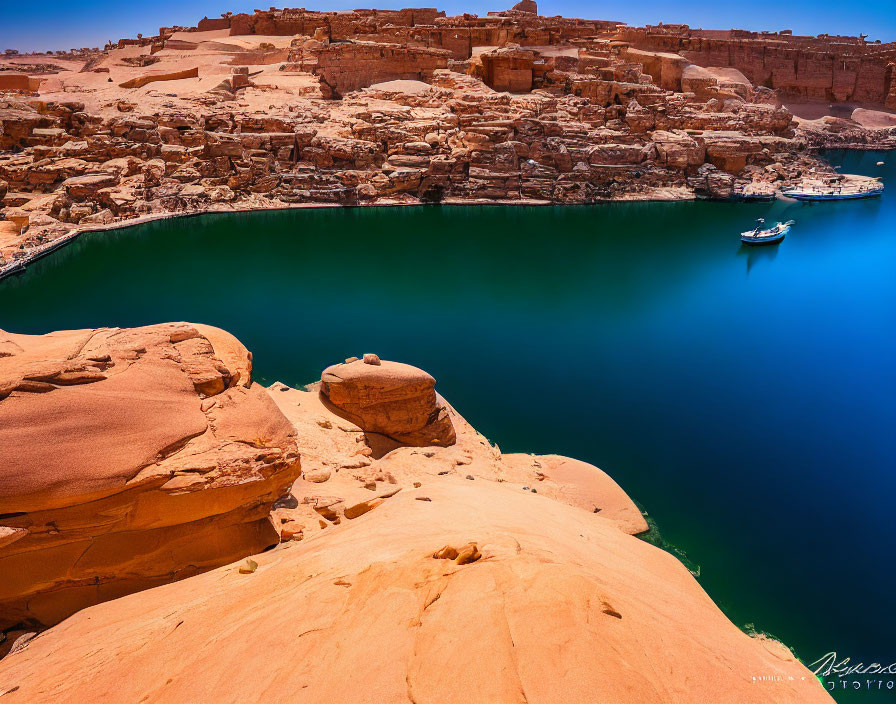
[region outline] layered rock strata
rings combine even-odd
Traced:
[[[365,355],[364,360],[357,359],[329,367],[322,373],[320,395],[337,414],[353,422],[368,434],[381,435],[402,445],[421,446],[437,445],[448,446],[455,442],[456,436],[445,402],[435,393],[435,379],[425,372],[409,365],[393,362],[382,362],[375,354]]]
[[[868,42],[866,38],[822,35],[815,37],[794,35],[790,32],[753,32],[741,30],[711,30],[693,29],[685,25],[665,26],[621,29],[619,37],[637,47],[672,52],[700,66],[731,67],[738,69],[754,84],[777,90],[782,97],[829,102],[856,102],[896,110],[896,43]]]
[[[0,540],[0,631],[38,629],[57,623],[82,608],[135,591],[190,576],[277,544],[279,537],[269,518],[271,506],[301,474],[294,429],[263,389],[251,381],[251,356],[237,340],[221,330],[201,325],[171,324],[129,329],[77,330],[37,336],[0,333]]]
[[[885,120],[852,120],[852,110],[797,120],[781,100],[862,101],[862,108],[888,109],[895,94],[891,47],[854,39],[707,33],[682,26],[628,28],[617,22],[538,16],[533,2],[505,12],[450,17],[435,9],[335,12],[275,9],[202,20],[196,27],[162,27],[156,36],[121,41],[102,50],[35,56],[6,55],[0,61],[10,77],[0,84],[0,194],[0,278],[84,231],[180,213],[336,204],[505,203],[584,203],[632,199],[728,198],[743,193],[768,193],[804,181],[842,178],[811,149],[824,146],[896,147],[896,128]]]

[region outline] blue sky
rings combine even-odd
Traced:
[[[867,34],[871,39],[896,40],[896,0],[750,0],[746,2],[732,2],[724,0],[638,0],[634,2],[597,3],[580,0],[546,0],[538,2],[541,14],[616,20],[637,25],[660,22],[689,24],[694,27],[725,29],[734,27],[748,29],[791,29],[800,34]],[[226,11],[250,12],[261,4],[229,0],[122,2],[118,0],[44,0],[37,2],[3,0],[0,9],[0,48],[15,48],[25,51],[102,45],[108,40],[135,36],[139,31],[146,35],[156,34],[160,25],[192,25],[204,15],[215,17]],[[300,1],[291,4],[320,10],[347,9],[362,7],[395,8],[432,5],[433,1],[345,0]],[[498,0],[448,0],[435,5],[451,14],[469,12],[483,14],[490,10],[506,9],[515,0],[507,0],[506,7]]]

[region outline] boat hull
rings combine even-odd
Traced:
[[[774,229],[762,231],[761,235],[757,236],[756,231],[746,231],[741,233],[741,242],[750,246],[756,246],[776,244],[782,241],[789,232],[794,221],[789,221],[785,223],[778,223]],[[771,230],[778,230],[773,232]]]
[[[761,238],[751,237],[744,235],[741,236],[741,242],[749,246],[760,246],[780,243],[786,237],[786,232],[784,232],[779,234]]]
[[[782,194],[787,197],[803,201],[825,201],[846,200],[872,198],[882,195],[884,189],[876,189],[878,190],[858,193],[846,193],[832,194],[785,191]]]

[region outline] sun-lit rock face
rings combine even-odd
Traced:
[[[35,637],[33,623],[6,634],[10,653],[0,661],[0,689],[11,704],[103,702],[417,702],[608,702],[648,704],[715,702],[801,704],[832,701],[813,676],[782,644],[742,633],[723,615],[676,557],[632,536],[649,528],[637,506],[611,478],[593,465],[554,455],[503,454],[435,393],[433,378],[421,370],[372,355],[325,369],[321,383],[300,391],[275,382],[268,390],[249,383],[250,356],[234,337],[214,328],[177,324],[127,330],[72,331],[40,337],[0,336],[0,442],[13,451],[19,471],[0,474],[0,567],[45,621],[134,589],[133,575],[142,575],[139,587],[151,586],[148,574],[170,583],[86,608]],[[400,444],[376,453],[381,433],[416,434],[434,416],[451,431],[452,443]],[[258,552],[277,537],[256,541],[246,527],[266,525],[273,496],[291,482],[291,490],[275,502],[271,518],[282,542],[272,550],[198,575],[195,569]],[[4,614],[24,609],[20,596],[3,602]],[[96,572],[86,593],[71,580]],[[40,592],[55,583],[65,599]],[[33,405],[57,397],[55,406]],[[42,437],[54,451],[35,444]]]
[[[782,100],[800,116],[843,109],[835,102],[849,100],[883,110],[896,106],[896,73],[890,69],[896,44],[874,45],[859,37],[796,37],[788,33],[694,30],[684,25],[632,28],[613,21],[538,15],[536,2],[524,0],[505,12],[450,16],[434,8],[324,12],[301,8],[277,8],[201,19],[195,27],[161,27],[157,36],[120,40],[102,49],[35,55],[0,54],[0,181],[8,184],[0,222],[0,278],[84,227],[101,228],[123,221],[208,210],[249,210],[318,204],[523,203],[594,203],[608,200],[718,198],[796,186],[807,173],[837,180],[842,177],[808,147],[896,147],[896,131],[885,121],[795,119]],[[669,135],[692,143],[685,155],[668,155]]]
[[[54,624],[81,608],[140,589],[178,579],[265,549],[279,539],[268,518],[271,505],[300,473],[294,430],[261,386],[251,384],[251,356],[233,336],[215,328],[180,323],[139,328],[66,331],[40,336],[0,333],[0,574],[0,630],[18,624],[41,626]]]
[[[666,704],[705,702],[808,704],[832,701],[811,673],[780,643],[748,636],[732,625],[675,557],[626,534],[613,521],[503,483],[433,476],[382,501],[359,515],[253,558],[254,564],[241,563],[84,610],[0,662],[0,683],[18,688],[6,696],[11,704],[153,701],[160,704],[186,702],[415,702],[423,704],[482,702]],[[758,684],[752,677],[758,672],[769,679]]]
[[[455,442],[455,432],[445,405],[435,392],[435,379],[424,371],[410,365],[388,361],[383,362],[375,355],[369,354],[362,359],[328,367],[321,375],[320,395],[332,406],[335,411],[367,432],[382,435],[404,445],[422,446],[433,445],[447,446]]]

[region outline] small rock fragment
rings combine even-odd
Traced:
[[[448,559],[452,560],[456,559],[458,555],[458,551],[454,548],[448,545],[446,545],[434,553],[433,553],[432,557],[435,559]]]
[[[370,353],[365,353],[363,359],[364,364],[373,365],[377,366],[381,365],[381,361],[378,355]]]
[[[602,611],[603,613],[614,617],[620,619],[622,618],[622,615],[616,610],[606,601],[602,601]]]
[[[281,541],[299,540],[303,539],[304,525],[295,521],[289,520],[280,526],[280,533]]]
[[[347,519],[354,519],[366,513],[380,505],[385,501],[381,498],[375,498],[370,500],[360,502],[352,506],[348,507],[344,510],[344,514]]]
[[[251,559],[247,559],[239,568],[239,574],[249,574],[253,573],[257,570],[258,566],[257,562]]]
[[[331,475],[330,471],[326,469],[319,469],[306,472],[303,475],[306,480],[313,483],[322,483],[327,481],[330,479]]]
[[[468,543],[459,549],[457,557],[455,561],[458,565],[462,565],[474,562],[481,558],[481,554],[476,543]]]
[[[418,496],[420,497],[415,497],[416,500],[420,501],[431,502],[431,498],[424,496]]]

